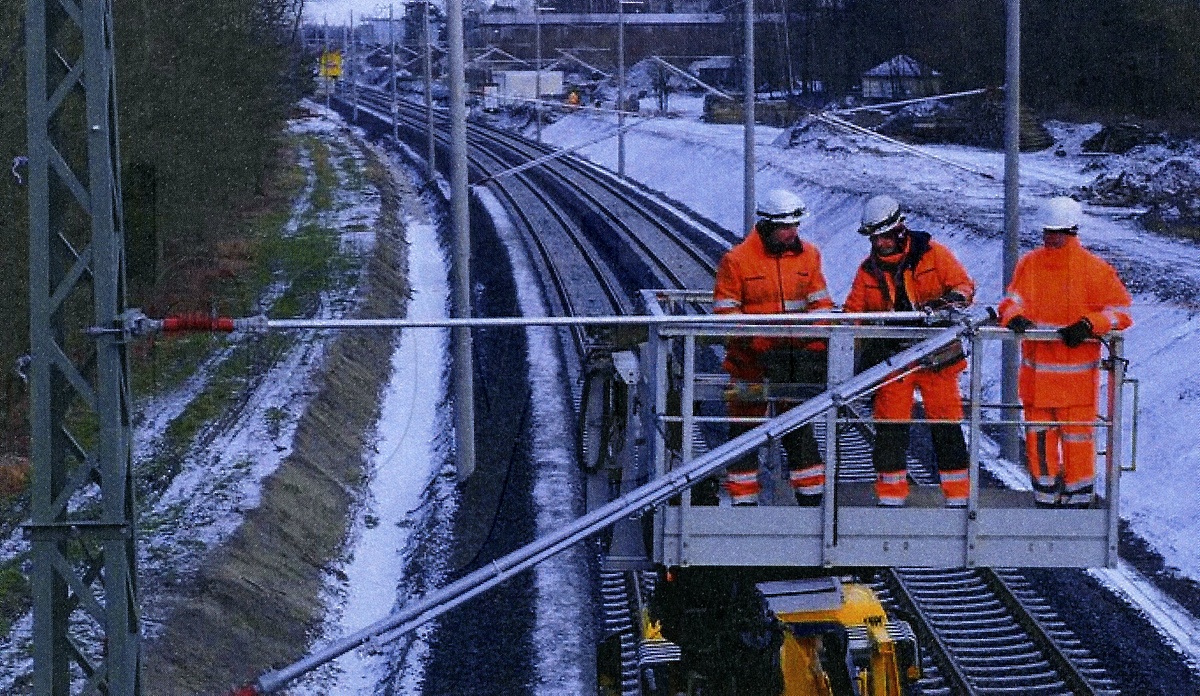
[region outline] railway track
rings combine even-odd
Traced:
[[[646,288],[709,288],[717,260],[732,239],[729,233],[681,216],[598,168],[569,155],[512,173],[505,173],[552,150],[513,134],[480,124],[468,123],[468,156],[472,180],[486,182],[536,250],[536,261],[554,312],[566,314],[626,314],[635,311],[637,291]],[[1018,571],[966,569],[940,571],[892,569],[881,572],[873,585],[889,608],[908,617],[922,640],[925,675],[920,685],[924,694],[1117,694],[1112,681],[1046,601],[1037,596]],[[640,611],[652,575],[635,572],[600,573],[599,590],[605,633],[620,636],[622,668],[621,694],[642,694],[644,667],[663,657],[640,640]],[[873,480],[867,428],[839,428],[839,447],[843,456],[837,475],[839,481]],[[397,116],[403,137],[424,138],[425,109],[403,102]],[[937,485],[930,464],[912,461],[909,469],[917,485]],[[359,92],[366,106],[384,114],[391,109],[384,93]],[[581,332],[573,332],[574,360],[581,361],[586,342]],[[449,151],[443,134],[438,135],[443,152]],[[823,425],[817,424],[818,439],[824,439]]]

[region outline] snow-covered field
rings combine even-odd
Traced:
[[[1147,232],[1127,210],[1087,205],[1081,240],[1117,266],[1134,296],[1134,327],[1125,334],[1130,376],[1140,380],[1137,471],[1122,478],[1121,501],[1123,517],[1182,575],[1200,581],[1200,489],[1195,484],[1200,451],[1200,351],[1197,291],[1200,287],[1200,245]],[[953,249],[978,281],[978,303],[996,305],[1002,296],[1003,153],[960,146],[932,146],[929,152],[995,177],[990,178],[904,151],[879,139],[841,134],[820,124],[801,132],[789,148],[787,131],[758,125],[755,131],[758,190],[782,187],[799,192],[814,214],[801,233],[821,247],[831,291],[838,302],[845,297],[857,266],[869,249],[865,240],[856,233],[862,203],[871,195],[886,193],[895,196],[909,212],[910,226],[929,231]],[[626,133],[626,175],[675,199],[733,231],[742,228],[743,127],[700,122],[700,99],[676,95],[670,100],[677,117],[649,119]],[[1057,147],[1021,156],[1022,247],[1029,250],[1040,238],[1031,215],[1041,201],[1051,196],[1077,193],[1099,175],[1130,168],[1143,173],[1164,156],[1160,145],[1138,148],[1123,156],[1082,155],[1079,144],[1100,126],[1051,123]],[[611,131],[614,138],[582,149],[579,153],[608,168],[616,169],[615,116],[580,113],[561,118],[543,131],[545,141],[567,148]],[[995,393],[996,378],[987,386]]]

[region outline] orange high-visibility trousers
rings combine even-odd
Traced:
[[[1025,421],[1057,421],[1089,424],[1085,425],[1027,425],[1026,439],[1027,457],[1036,504],[1048,506],[1085,507],[1091,504],[1094,493],[1095,443],[1093,422],[1096,416],[1096,405],[1090,405],[1049,408],[1025,406]],[[1062,491],[1058,487],[1058,480],[1061,475],[1063,486]]]
[[[965,360],[938,370],[922,369],[881,387],[875,395],[874,416],[878,422],[873,460],[877,473],[876,490],[880,504],[887,506],[903,506],[908,494],[905,459],[908,442],[908,424],[885,422],[911,419],[915,389],[921,391],[926,417],[931,420],[962,421],[964,411],[958,384],[958,376],[966,367]],[[968,460],[964,437],[958,422],[930,425],[943,494],[949,506],[964,506],[969,495]]]
[[[782,436],[781,442],[787,455],[790,486],[800,501],[816,502],[816,498],[822,494],[825,483],[825,468],[811,424],[806,424]],[[749,455],[728,466],[725,485],[734,504],[746,504],[757,503],[760,490],[758,478],[758,463],[756,455]],[[767,414],[767,404],[760,401],[748,401],[727,397],[726,405],[729,416],[741,418],[761,418]],[[730,423],[730,438],[736,437],[752,429],[757,424],[749,423]],[[796,402],[777,402],[779,414],[795,406]]]

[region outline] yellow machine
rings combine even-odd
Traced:
[[[660,582],[642,619],[638,655],[672,656],[640,660],[637,669],[643,695],[654,696],[911,696],[921,675],[917,641],[908,623],[888,616],[872,589],[863,584],[827,577],[758,582],[750,569],[689,568]],[[617,644],[610,640],[600,665],[600,694],[618,694],[622,671],[628,680],[631,665],[616,665]]]
[[[916,639],[906,622],[888,617],[874,592],[866,585],[840,582],[835,577],[809,580],[772,582],[758,584],[772,612],[784,626],[784,637],[779,656],[786,696],[869,696],[906,696],[921,675]]]

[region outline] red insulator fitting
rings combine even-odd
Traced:
[[[162,329],[163,333],[193,331],[220,332],[230,333],[235,330],[234,319],[227,317],[212,317],[198,312],[166,317],[162,321]]]
[[[261,692],[253,684],[249,684],[236,688],[229,692],[228,696],[261,696]]]

